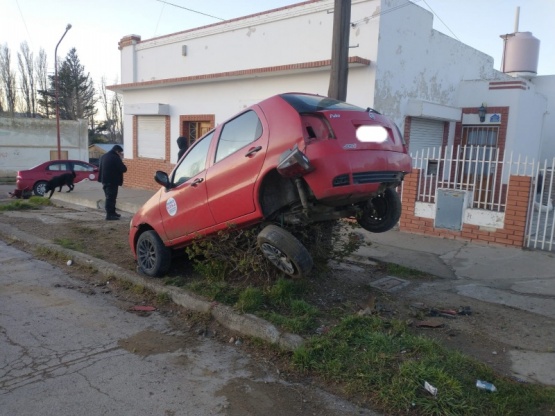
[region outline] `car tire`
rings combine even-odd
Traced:
[[[291,278],[302,278],[307,276],[313,266],[313,260],[305,246],[295,237],[290,233],[277,225],[268,225],[258,234],[257,243],[264,256],[276,267]]]
[[[364,205],[362,213],[356,217],[360,226],[366,230],[375,233],[381,233],[391,230],[398,222],[401,215],[402,206],[400,198],[397,192],[392,188],[387,188],[383,193],[373,198]]]
[[[144,232],[139,236],[136,248],[138,268],[139,273],[152,277],[156,277],[164,275],[169,270],[171,263],[171,250],[165,246],[159,236],[155,231],[150,230]]]
[[[38,196],[44,196],[45,192],[45,188],[47,184],[47,181],[39,181],[35,183],[33,187],[33,193]]]

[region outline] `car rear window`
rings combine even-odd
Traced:
[[[367,111],[360,107],[343,102],[332,98],[315,95],[297,94],[281,94],[280,96],[294,108],[298,113],[306,113],[325,110],[337,110],[360,111]]]

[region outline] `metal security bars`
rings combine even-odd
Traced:
[[[428,148],[411,155],[413,159],[413,167],[419,170],[416,202],[436,204],[436,190],[441,189],[453,189],[469,191],[471,208],[504,213],[506,209],[509,177],[512,175],[533,177],[530,192],[530,205],[528,212],[525,243],[526,247],[547,250],[555,250],[555,217],[553,203],[555,196],[555,159],[537,162],[532,158],[515,156],[511,153],[502,155],[495,146],[453,146]]]
[[[555,158],[550,161],[546,160],[542,163],[538,163],[532,190],[534,196],[531,200],[527,225],[526,243],[527,247],[551,251],[555,250],[554,238],[555,222],[555,217],[553,205],[553,201],[555,197],[555,187],[554,176]]]

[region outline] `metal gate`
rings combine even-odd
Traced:
[[[546,160],[542,163],[538,163],[536,170],[535,179],[532,183],[532,187],[531,192],[533,196],[530,203],[525,244],[528,248],[539,249],[549,251],[555,251],[554,237],[555,225],[555,211],[553,205],[555,197],[555,183],[554,179],[555,165],[555,158],[550,161]]]

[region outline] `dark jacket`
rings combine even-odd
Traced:
[[[179,138],[178,136],[177,142],[179,149],[180,149],[178,153],[178,160],[180,159],[187,149],[188,148],[187,139],[185,136],[180,136]]]
[[[104,154],[100,159],[99,166],[99,170],[98,181],[104,185],[111,184],[116,184],[119,186],[123,186],[123,173],[127,171],[127,167],[126,167],[118,153],[113,149]]]

